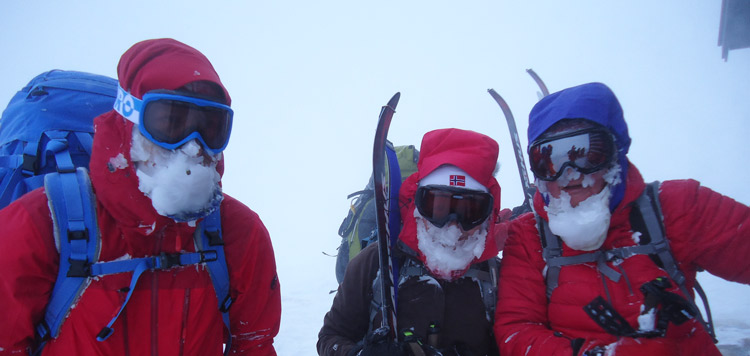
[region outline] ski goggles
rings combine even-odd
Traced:
[[[553,181],[559,178],[567,167],[571,167],[584,174],[592,173],[608,167],[614,158],[616,149],[612,135],[603,128],[588,128],[575,131],[559,136],[539,140],[532,143],[529,148],[529,156],[531,169],[537,179],[548,181]]]
[[[117,112],[128,120],[138,125],[139,131],[152,142],[166,149],[173,150],[194,139],[200,141],[205,149],[214,154],[222,152],[228,144],[233,118],[233,110],[227,105],[217,102],[193,96],[187,93],[165,90],[154,90],[143,95],[143,99],[138,99],[118,86],[117,97],[114,104],[114,108]]]
[[[421,216],[437,227],[441,228],[450,221],[454,220],[458,222],[464,231],[468,231],[473,228],[483,223],[489,216],[492,210],[494,200],[491,194],[479,191],[441,185],[427,185],[418,188],[416,193],[415,202],[416,207]]]

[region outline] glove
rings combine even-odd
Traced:
[[[362,349],[358,351],[360,352],[353,354],[359,356],[407,356],[402,347],[389,338],[389,329],[382,327],[371,332],[366,335]]]

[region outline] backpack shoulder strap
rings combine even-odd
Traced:
[[[203,263],[207,265],[219,303],[219,307],[225,326],[229,329],[228,310],[232,303],[229,291],[229,280],[221,237],[220,214],[218,210],[205,219],[196,230],[197,252],[139,258],[106,262],[98,262],[101,245],[96,214],[96,199],[85,167],[71,172],[51,173],[44,175],[45,187],[53,222],[55,243],[60,253],[60,265],[58,275],[46,309],[44,319],[36,328],[39,344],[34,354],[39,354],[47,340],[58,336],[60,328],[73,304],[84,291],[91,277],[127,272],[133,272],[130,289],[127,297],[116,316],[105,326],[97,337],[99,341],[106,340],[113,332],[112,325],[124,309],[141,274],[148,269],[168,269],[173,267]],[[225,349],[229,350],[231,334]]]
[[[479,286],[481,295],[485,306],[487,320],[493,321],[497,302],[497,294],[499,270],[501,261],[498,257],[494,257],[479,265],[475,265],[466,272],[464,278],[474,278]],[[486,266],[486,270],[479,266]]]
[[[553,264],[549,263],[562,256],[561,239],[551,232],[549,225],[542,217],[535,213],[535,217],[537,222],[537,227],[539,234],[543,251],[542,252],[543,259],[547,263],[543,272],[546,282],[546,294],[548,299],[549,299],[553,291],[558,285],[558,281],[561,265]]]
[[[656,257],[662,268],[668,273],[670,278],[675,282],[688,301],[696,311],[699,310],[695,304],[694,299],[690,295],[685,284],[686,280],[685,276],[678,268],[671,251],[666,235],[663,223],[663,216],[658,196],[659,192],[660,182],[655,181],[648,184],[643,192],[635,204],[642,219],[643,227],[648,235],[650,245],[654,246]],[[711,314],[706,295],[696,278],[694,288],[698,293],[702,300],[708,317],[705,320],[700,312],[696,313],[697,320],[702,324],[713,339],[717,342]],[[631,220],[631,223],[638,223],[637,220]]]
[[[210,256],[206,258],[205,262],[209,272],[217,298],[218,304],[218,308],[220,312],[228,334],[225,350],[226,356],[231,348],[232,337],[229,316],[229,309],[233,302],[230,292],[230,285],[229,274],[224,251],[224,242],[222,238],[221,219],[220,209],[218,208],[203,220],[196,232],[195,240],[196,244],[196,250],[202,253]]]
[[[49,202],[54,228],[55,241],[60,253],[60,265],[57,278],[42,322],[36,327],[37,335],[41,341],[57,336],[71,306],[86,287],[90,273],[90,265],[98,260],[100,248],[100,237],[96,218],[95,199],[87,171],[82,167],[72,172],[45,174],[45,190]]]

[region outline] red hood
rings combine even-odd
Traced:
[[[113,110],[97,117],[94,121],[95,133],[90,164],[90,176],[99,201],[109,213],[123,226],[137,229],[146,235],[148,231],[161,230],[164,226],[176,223],[171,219],[159,215],[152,206],[151,200],[138,189],[138,180],[130,155],[133,124]],[[148,91],[158,89],[174,90],[188,83],[199,80],[211,81],[219,85],[225,93],[227,102],[231,102],[229,96],[208,59],[198,51],[180,42],[170,39],[156,39],[137,43],[124,53],[118,66],[118,78],[121,86],[135,96],[140,98]],[[217,172],[223,174],[223,158],[217,166]],[[118,168],[118,159],[128,165],[123,168]]]
[[[419,181],[440,166],[446,164],[457,166],[487,188],[494,198],[494,205],[491,219],[496,222],[500,206],[501,189],[493,174],[497,163],[498,151],[498,144],[490,137],[471,131],[455,129],[443,129],[429,132],[424,136],[421,146],[417,172],[408,177],[402,185],[400,192],[400,212],[403,224],[399,237],[406,245],[418,253],[419,259],[424,263],[425,257],[418,247],[416,228],[416,220],[414,216],[415,205],[414,200]],[[485,249],[483,255],[471,263],[483,261],[497,256],[499,250],[496,244],[495,233],[496,224],[491,222],[485,244]]]
[[[175,90],[191,82],[198,81],[208,81],[218,84],[224,92],[228,105],[231,104],[231,98],[221,82],[218,75],[209,61],[202,53],[187,45],[172,39],[157,39],[143,41],[135,44],[123,54],[117,67],[119,84],[122,88],[141,99],[146,92],[157,89]]]

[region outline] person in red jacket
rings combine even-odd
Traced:
[[[496,299],[495,287],[497,282],[492,273],[497,270],[496,258],[506,235],[499,233],[500,187],[493,175],[497,163],[498,145],[492,138],[472,131],[455,129],[441,129],[427,132],[422,139],[417,170],[404,181],[399,192],[400,211],[403,227],[392,250],[400,268],[396,305],[396,332],[399,336],[399,343],[390,342],[379,332],[382,318],[375,305],[380,305],[377,278],[379,268],[377,244],[370,244],[351,260],[330,310],[325,316],[317,344],[318,354],[328,356],[387,356],[431,354],[436,348],[443,355],[498,355],[492,333],[492,310]],[[416,340],[421,340],[424,352]]]
[[[269,234],[257,214],[222,191],[220,181],[223,170],[223,150],[228,142],[232,117],[230,97],[208,59],[196,49],[171,39],[155,39],[136,43],[123,54],[117,69],[120,89],[114,110],[97,117],[90,166],[100,238],[100,262],[196,251],[193,235],[199,222],[220,207],[222,234],[233,302],[229,310],[232,355],[275,355],[273,341],[280,324],[280,288]],[[122,273],[92,278],[64,321],[57,337],[48,341],[41,355],[222,355],[226,332],[208,269],[201,264],[145,271],[138,281],[128,303],[112,326],[113,332],[105,341],[97,341],[97,335],[118,311],[128,293],[132,273]],[[59,256],[53,236],[53,223],[43,187],[25,195],[0,212],[0,251],[4,252],[0,264],[0,314],[4,319],[0,326],[0,355],[16,355],[38,347],[34,328],[42,319],[57,275]],[[153,100],[139,112],[133,102]]]
[[[698,313],[687,306],[694,296],[682,293],[676,281],[647,254],[615,255],[612,251],[625,251],[640,245],[641,231],[631,226],[631,212],[646,186],[638,170],[627,158],[630,140],[620,104],[612,91],[602,83],[588,83],[551,94],[536,104],[529,116],[529,160],[538,188],[534,200],[534,214],[525,214],[511,222],[503,256],[495,328],[500,354],[557,356],[630,355],[720,355],[709,333],[700,321]],[[697,271],[702,269],[731,281],[750,284],[750,208],[703,186],[694,180],[663,181],[658,188],[658,201],[661,205],[664,231],[676,265],[685,277],[686,290],[692,291]],[[560,238],[561,254],[554,262],[568,261],[557,270],[545,255],[535,215],[548,227],[549,234]],[[599,313],[598,323],[583,308],[589,305],[610,307],[610,314]],[[547,282],[557,273],[557,286],[548,290]],[[609,317],[615,314],[621,315],[620,321]],[[606,256],[592,261],[588,256]]]

